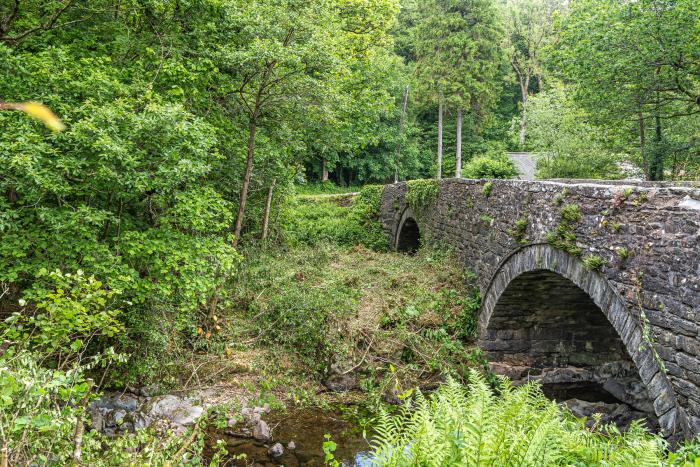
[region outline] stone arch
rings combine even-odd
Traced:
[[[594,359],[616,358],[618,350],[624,350],[645,387],[663,433],[668,437],[688,432],[685,414],[678,404],[670,382],[649,345],[644,342],[644,331],[639,319],[602,274],[589,270],[580,259],[547,244],[533,244],[518,249],[502,260],[484,293],[478,324],[479,344],[492,360],[530,356],[531,360],[523,364],[544,367],[573,367],[596,363]],[[584,350],[588,355],[557,360],[563,352],[548,345],[547,334],[556,330],[557,321],[538,328],[533,323],[544,322],[537,314],[555,310],[564,300],[570,301],[559,322],[570,327],[570,335],[558,334],[548,342],[566,343],[571,349],[584,344],[573,335],[582,332],[584,341],[590,338],[590,347]],[[517,300],[522,300],[522,307],[532,307],[535,299],[545,303],[538,308],[517,311]],[[598,320],[593,310],[599,310],[606,319]],[[606,334],[605,328],[612,328],[611,335]],[[589,336],[585,336],[588,325]],[[548,290],[549,295],[541,295]]]
[[[415,253],[421,245],[421,234],[419,226],[415,216],[410,208],[406,208],[401,217],[395,234],[394,243],[394,247],[397,251],[409,253]]]

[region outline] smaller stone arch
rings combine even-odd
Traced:
[[[684,411],[679,407],[672,385],[659,363],[650,345],[644,342],[644,331],[638,319],[604,276],[587,268],[580,259],[547,244],[533,244],[518,249],[502,260],[484,293],[478,326],[480,346],[498,349],[499,338],[514,339],[511,335],[498,337],[497,323],[504,317],[494,315],[494,311],[503,309],[505,301],[522,299],[526,306],[532,306],[532,284],[550,281],[559,288],[558,292],[575,293],[576,303],[584,305],[580,312],[588,312],[591,308],[586,302],[596,306],[603,314],[617,335],[622,344],[634,364],[641,380],[646,388],[663,433],[668,437],[688,433],[687,421]],[[510,334],[527,331],[518,328],[500,332]],[[609,349],[590,349],[594,352],[603,352]],[[520,315],[524,315],[535,310],[523,310]],[[522,345],[521,351],[530,352]],[[552,301],[556,302],[554,295]]]
[[[421,234],[419,225],[413,212],[410,208],[404,209],[404,211],[399,221],[394,240],[394,247],[396,251],[403,252],[411,254],[416,252],[420,248],[421,242]]]

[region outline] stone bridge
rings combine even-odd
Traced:
[[[476,180],[449,179],[434,183],[431,197],[425,181],[386,185],[381,206],[383,228],[398,251],[414,251],[422,241],[451,247],[462,264],[476,275],[483,299],[478,322],[478,341],[495,371],[509,375],[515,382],[534,378],[544,383],[598,383],[620,400],[657,417],[663,433],[672,438],[700,433],[700,187],[649,183]],[[422,188],[427,194],[411,196]]]

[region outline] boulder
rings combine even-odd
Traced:
[[[204,410],[202,407],[193,405],[188,401],[173,395],[166,395],[152,398],[145,404],[141,411],[145,418],[153,420],[160,419],[168,420],[174,424],[184,426],[189,426],[194,424],[199,417],[203,414]]]

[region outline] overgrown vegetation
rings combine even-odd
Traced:
[[[350,207],[333,206],[314,210],[311,216],[306,204],[297,204],[289,210],[297,221],[288,225],[288,235],[295,240],[294,246],[279,248],[254,247],[243,252],[246,257],[238,277],[233,315],[223,317],[230,324],[225,333],[232,342],[251,339],[265,347],[280,346],[283,352],[296,356],[312,377],[321,379],[343,372],[350,372],[365,390],[384,392],[396,385],[408,388],[437,377],[445,371],[463,375],[466,368],[482,364],[480,353],[470,346],[474,337],[479,297],[470,277],[452,259],[448,252],[426,248],[413,256],[384,252],[385,243],[373,250],[361,245],[351,245],[346,237],[324,233],[337,231],[343,210],[352,212],[366,202],[361,195]],[[346,217],[341,223],[351,223],[359,218]],[[311,238],[311,242],[296,242],[302,238]]]
[[[388,250],[388,242],[382,228],[380,218],[380,206],[383,187],[370,185],[361,189],[358,196],[310,196],[296,197],[287,205],[283,214],[281,234],[284,240],[291,246],[307,245],[312,246],[325,242],[329,242],[345,246],[363,245],[368,248],[379,251]]]
[[[124,329],[118,318],[119,312],[113,308],[118,291],[105,291],[100,282],[79,272],[73,275],[56,272],[47,275],[52,286],[34,308],[13,313],[5,322],[6,326],[0,333],[0,460],[3,465],[65,465],[69,463],[102,466],[133,464],[166,465],[169,461],[182,465],[201,465],[203,460],[201,454],[204,443],[203,427],[207,422],[206,416],[201,419],[200,424],[186,433],[158,432],[154,429],[144,430],[115,439],[89,429],[88,404],[100,391],[99,385],[89,376],[103,374],[109,367],[126,363],[127,355],[115,352],[113,348],[96,345],[101,340],[110,338]],[[216,450],[211,462],[216,465],[224,451]]]
[[[397,391],[445,373],[464,376],[466,367],[482,365],[480,353],[470,348],[479,296],[447,252],[426,248],[411,258],[390,253],[378,218],[382,187],[351,188],[362,184],[433,177],[452,169],[472,178],[511,178],[517,173],[505,150],[532,149],[540,155],[540,176],[616,178],[627,172],[653,179],[697,179],[700,169],[697,0],[624,3],[616,0],[584,0],[554,5],[546,1],[440,0],[17,0],[0,4],[0,452],[0,464],[131,464],[200,463],[201,433],[180,436],[145,432],[112,440],[80,430],[87,421],[84,405],[104,389],[156,382],[161,389],[226,376],[236,352],[278,351],[286,362],[273,362],[313,382],[333,375],[358,373],[362,387],[372,392]],[[574,231],[581,215],[576,205],[565,205],[564,192],[553,201],[561,208],[561,222],[548,238],[553,245],[580,256]],[[406,201],[420,216],[439,198],[441,185],[435,180],[409,181]],[[613,208],[642,206],[647,194],[629,189],[615,195]],[[517,220],[512,235],[522,243],[527,230]],[[494,183],[483,184],[483,196],[491,197]],[[593,269],[603,267],[599,260],[587,259]],[[295,197],[295,185],[307,195]]]
[[[512,160],[504,153],[500,153],[496,156],[478,156],[469,161],[463,169],[462,174],[465,178],[480,179],[508,179],[517,176],[518,172]]]
[[[440,181],[427,179],[429,180],[412,180],[407,183],[406,204],[417,212],[420,212],[426,208],[437,199],[440,189]]]

